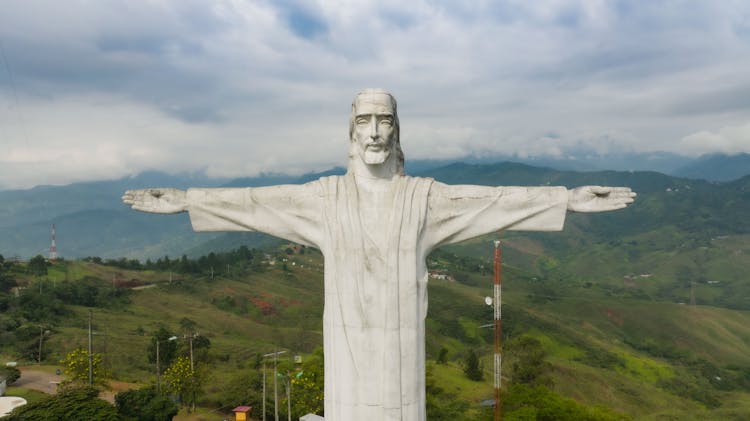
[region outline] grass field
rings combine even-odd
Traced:
[[[606,288],[586,284],[587,278],[562,281],[536,279],[542,275],[519,268],[508,268],[504,282],[503,317],[506,344],[525,333],[541,342],[551,365],[555,391],[585,404],[606,406],[644,420],[746,419],[750,414],[750,390],[742,387],[726,387],[713,378],[731,375],[731,367],[750,368],[750,312],[702,305],[692,306],[621,294],[610,294]],[[150,288],[132,290],[129,304],[93,309],[94,350],[104,354],[104,361],[114,379],[135,385],[153,384],[155,367],[145,357],[153,333],[162,325],[179,337],[181,319],[188,318],[196,322],[198,332],[212,341],[208,357],[211,372],[209,394],[221,393],[224,382],[238,372],[249,368],[257,355],[283,349],[303,356],[322,344],[323,273],[321,254],[312,251],[304,255],[281,256],[274,265],[259,271],[225,268],[211,276],[192,276],[166,272],[125,270],[86,262],[70,262],[52,267],[47,281],[94,276],[109,287],[113,281],[136,279]],[[427,328],[427,360],[434,360],[442,347],[448,351],[448,364],[428,362],[435,380],[445,390],[470,404],[469,417],[480,412],[478,403],[492,397],[491,330],[478,328],[492,319],[492,311],[482,300],[491,290],[491,276],[477,268],[466,267],[453,271],[460,282],[431,280]],[[87,346],[88,307],[73,306],[73,314],[57,322],[44,344],[50,369],[73,348]],[[470,348],[480,354],[486,380],[474,383],[463,375],[463,359]],[[512,239],[526,257],[540,251],[532,238]],[[219,409],[207,407],[195,414],[179,416],[184,420],[217,419]],[[725,239],[716,252],[721,256],[746,244],[735,239]],[[504,358],[503,379],[506,385],[513,382],[512,357]],[[435,259],[450,270],[459,264],[448,255]],[[33,285],[38,280],[20,277]],[[696,393],[705,388],[708,398]],[[19,356],[5,353],[8,361]],[[614,280],[604,280],[601,285],[613,284]],[[705,403],[718,399],[719,405]]]

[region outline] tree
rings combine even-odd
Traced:
[[[261,418],[262,398],[262,376],[260,371],[256,369],[247,369],[249,370],[236,371],[230,375],[221,390],[217,395],[217,404],[224,408],[231,408],[242,405],[247,405],[253,408],[252,415],[259,419]]]
[[[553,385],[553,381],[549,373],[552,367],[546,360],[547,354],[539,340],[527,335],[523,335],[510,342],[509,347],[509,353],[513,361],[511,365],[512,379],[514,383],[535,386],[545,386],[550,387]]]
[[[171,341],[168,339],[172,336],[166,328],[162,324],[151,339],[147,352],[148,356],[148,361],[152,364],[156,362],[156,342],[159,341],[159,363],[162,368],[168,367],[173,361],[177,353],[178,345],[176,341]]]
[[[42,276],[47,275],[48,264],[45,258],[41,255],[37,255],[31,259],[28,264],[28,267],[32,274],[38,276]]]
[[[83,384],[87,384],[89,380],[89,356],[88,351],[82,348],[78,348],[68,353],[64,359],[60,362],[64,368],[64,373],[69,376],[69,381],[74,383]],[[93,353],[92,358],[93,380],[94,384],[103,385],[106,381],[106,377],[102,363],[102,355],[98,353]]]
[[[291,375],[289,380],[291,383],[293,393],[292,400],[292,412],[295,419],[309,413],[323,415],[324,389],[324,358],[323,349],[319,347],[314,350],[312,355],[306,359],[302,366],[302,370],[295,374]]]
[[[145,388],[129,390],[119,393],[115,396],[115,404],[118,412],[124,420],[143,421],[171,421],[180,409],[167,397],[158,395],[153,387],[145,387]]]
[[[188,317],[183,317],[180,321],[180,325],[185,335],[191,335],[194,333],[197,326],[197,323],[191,319],[187,318]]]
[[[205,376],[202,370],[191,370],[191,365],[189,357],[179,356],[165,372],[163,378],[169,391],[180,396],[180,401],[184,404],[186,398],[190,398],[194,404],[195,396],[200,393],[203,381]]]
[[[448,351],[445,347],[442,347],[439,351],[438,357],[437,358],[437,362],[440,364],[445,364],[447,363]]]
[[[480,381],[483,379],[483,374],[478,357],[474,351],[470,349],[465,359],[464,373],[469,380]]]
[[[114,406],[103,400],[98,398],[98,390],[88,387],[75,387],[71,388],[65,388],[55,395],[50,396],[36,402],[16,408],[9,416],[5,417],[3,421],[62,420],[71,421],[117,421],[121,420]]]

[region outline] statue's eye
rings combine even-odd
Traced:
[[[370,120],[364,117],[359,117],[355,120],[357,125],[363,125],[368,124],[369,121]]]
[[[387,126],[389,126],[389,127],[393,125],[393,121],[390,119],[384,119],[380,121],[380,124]]]

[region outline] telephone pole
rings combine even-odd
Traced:
[[[502,341],[501,306],[501,287],[502,283],[501,272],[501,254],[500,241],[496,240],[494,243],[495,248],[494,253],[494,298],[493,302],[494,306],[494,384],[495,400],[494,421],[500,421],[502,417],[501,382],[501,365],[502,359],[501,355]]]
[[[88,325],[88,368],[88,378],[89,386],[93,386],[93,359],[92,336],[92,311],[90,308],[89,312]]]

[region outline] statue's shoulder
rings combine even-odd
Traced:
[[[418,186],[422,186],[426,188],[430,188],[435,182],[434,178],[428,177],[417,177],[404,175],[400,177],[404,180],[402,181],[408,184],[413,184]]]
[[[431,183],[435,181],[434,178],[430,177],[420,177],[414,176],[404,175],[402,176],[404,179],[411,180],[417,182],[424,182]]]

